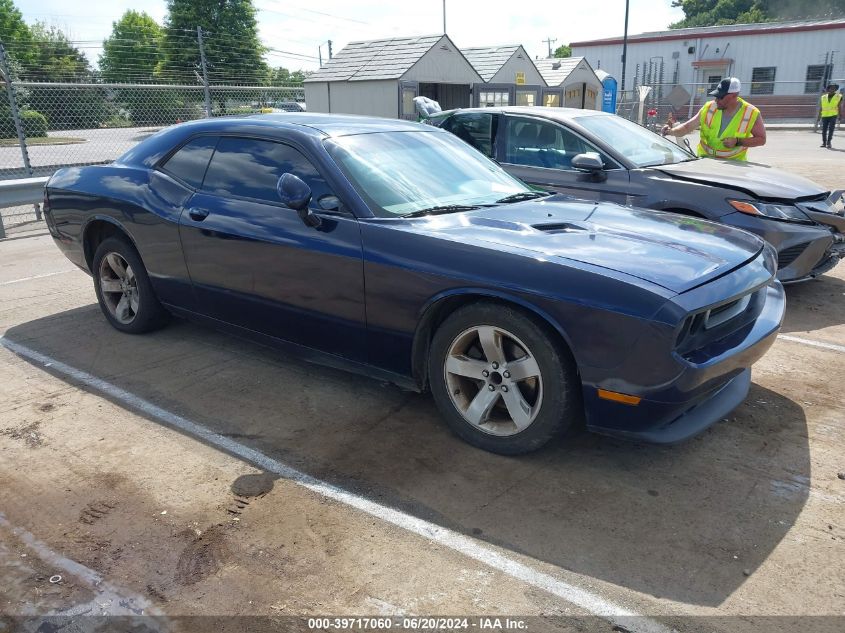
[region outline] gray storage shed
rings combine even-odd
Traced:
[[[413,101],[416,96],[426,96],[439,102],[444,110],[470,106],[471,85],[483,82],[481,77],[447,35],[436,35],[354,42],[347,45],[324,66],[305,80],[306,103],[309,111],[357,114],[412,119],[416,118]]]
[[[476,86],[473,91],[473,106],[545,105],[560,106],[560,97],[555,98],[554,94],[559,91],[547,91],[547,84],[527,53],[521,45],[505,45],[505,46],[465,48],[461,51],[486,83],[482,86]]]
[[[556,58],[537,60],[535,64],[549,87],[556,87],[561,89],[564,107],[601,110],[602,85],[594,70],[584,57],[570,57],[568,58]]]

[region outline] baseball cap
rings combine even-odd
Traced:
[[[739,93],[741,89],[741,84],[738,78],[732,77],[723,79],[720,81],[716,89],[708,93],[711,96],[722,98],[726,95],[732,93]]]

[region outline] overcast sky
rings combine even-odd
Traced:
[[[410,1],[395,3],[384,0],[253,0],[257,9],[260,35],[265,44],[275,49],[308,56],[311,60],[272,52],[268,57],[270,65],[311,71],[317,68],[318,47],[323,45],[323,57],[327,55],[325,41],[332,40],[335,53],[350,41],[393,37],[437,34],[443,31],[442,0]],[[621,35],[624,28],[625,0],[488,0],[484,5],[478,0],[446,0],[446,31],[458,47],[522,44],[532,57],[546,57],[548,52],[547,38],[556,39],[551,48],[570,42]],[[61,28],[73,40],[91,40],[95,42],[84,50],[94,65],[100,52],[99,43],[110,34],[112,23],[128,9],[145,11],[161,24],[166,14],[166,0],[87,0],[71,4],[65,0],[15,0],[27,23],[40,20]],[[629,34],[660,30],[683,17],[681,10],[671,8],[671,0],[630,0]]]

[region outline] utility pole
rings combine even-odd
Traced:
[[[197,35],[200,54],[201,67],[205,101],[206,116],[210,118],[212,115],[212,110],[210,92],[204,48],[202,33],[202,27],[197,26]]]
[[[557,40],[556,38],[547,38],[549,39],[543,41],[548,44],[548,58],[552,58],[552,50],[551,46],[554,42],[555,44]]]
[[[622,60],[621,86],[620,91],[624,93],[625,87],[626,57],[627,51],[628,24],[629,12],[629,0],[626,0],[625,17],[624,27]]]
[[[446,32],[446,0],[443,0],[443,9],[442,13],[443,19],[443,33],[445,36]]]
[[[328,46],[328,54],[329,60],[331,60],[333,56],[332,45],[332,40],[328,40],[327,42]]]

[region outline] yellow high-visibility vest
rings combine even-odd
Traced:
[[[702,107],[699,114],[700,124],[700,141],[698,147],[698,156],[726,159],[741,160],[747,160],[747,147],[737,145],[730,149],[723,144],[723,138],[748,138],[752,136],[751,131],[759,115],[759,111],[756,107],[740,98],[737,99],[740,105],[724,132],[720,134],[721,127],[722,111],[718,109],[715,100],[707,103]]]
[[[820,100],[821,112],[821,117],[824,118],[838,116],[839,105],[843,97],[841,93],[835,93],[833,97],[829,98],[827,94],[823,95]]]

